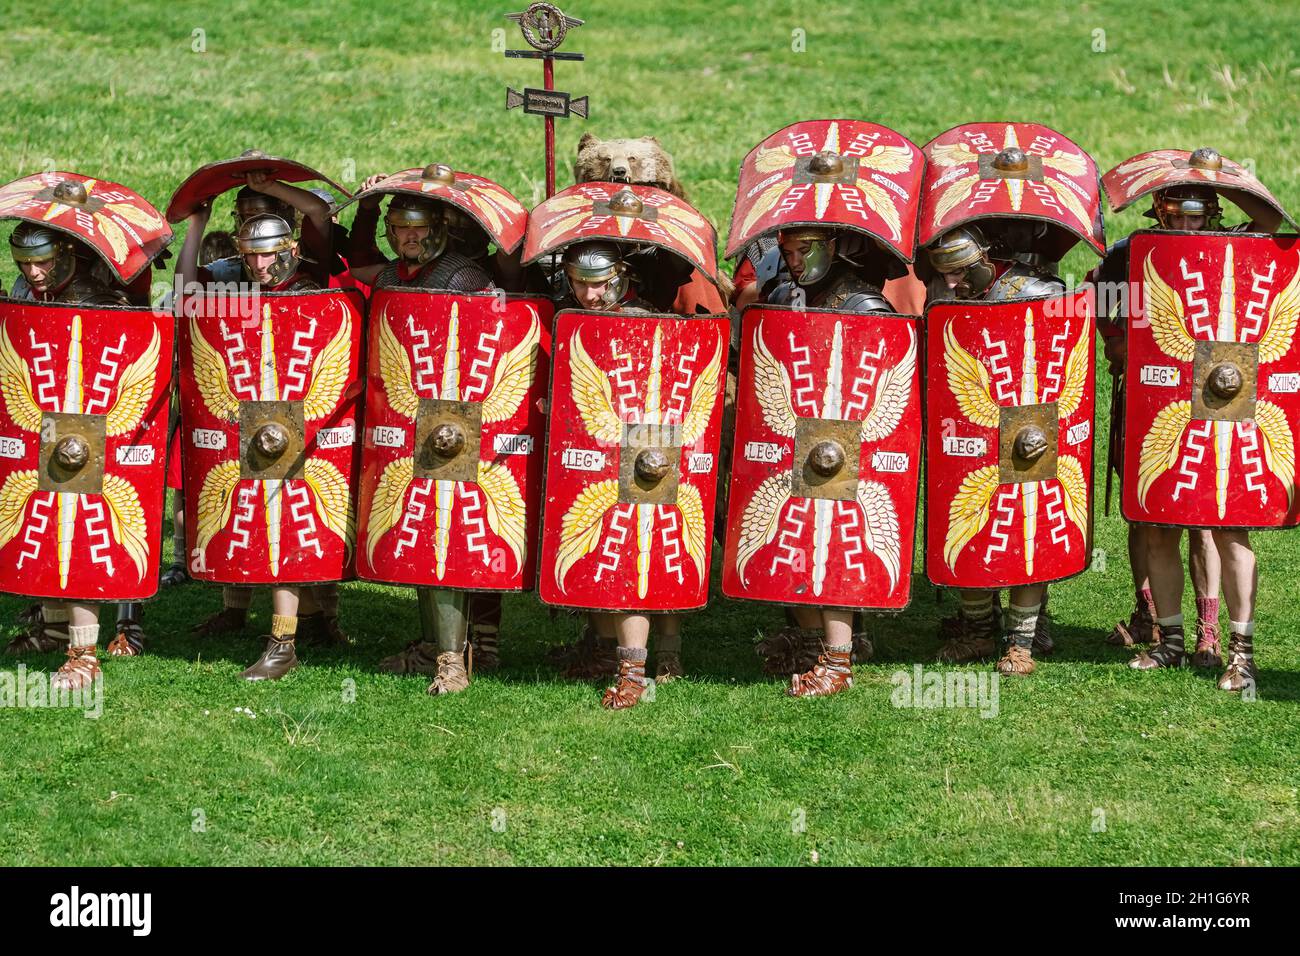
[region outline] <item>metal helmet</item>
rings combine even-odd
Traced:
[[[235,243],[238,254],[243,257],[253,254],[275,254],[276,258],[269,271],[272,286],[278,286],[289,280],[298,268],[299,260],[291,227],[282,217],[265,215],[245,220],[235,237]],[[251,274],[245,261],[245,272]]]
[[[836,251],[834,247],[836,239],[835,231],[829,229],[816,227],[795,227],[778,232],[778,244],[783,245],[790,240],[809,242],[809,251],[803,256],[803,271],[795,280],[799,286],[807,286],[815,284],[827,274],[835,257]]]
[[[75,247],[72,241],[55,230],[27,222],[21,222],[10,235],[10,249],[15,264],[54,261],[50,279],[50,288],[60,289],[74,274],[76,267]]]
[[[607,282],[607,287],[601,298],[603,306],[609,310],[622,301],[630,285],[630,273],[619,248],[615,243],[600,241],[590,241],[573,245],[566,249],[563,256],[563,267],[571,294],[577,300],[577,294],[572,284],[575,280],[587,283]]]
[[[274,197],[245,186],[236,193],[235,208],[232,213],[236,232],[240,229],[245,221],[255,217],[267,215],[279,217],[292,225],[296,224],[296,210],[290,205]]]
[[[405,193],[400,193],[392,196],[385,214],[386,238],[395,255],[402,259],[401,249],[394,232],[394,227],[428,227],[429,231],[421,243],[421,252],[416,261],[422,266],[444,253],[448,239],[448,224],[442,209],[433,201]]]
[[[1205,229],[1214,230],[1220,227],[1222,211],[1217,194],[1213,187],[1193,184],[1179,184],[1156,192],[1153,196],[1153,206],[1147,215],[1157,220],[1161,227],[1167,229],[1172,228],[1170,224],[1174,216],[1205,216]]]
[[[963,277],[953,291],[957,298],[973,299],[987,291],[996,277],[996,271],[989,257],[989,243],[977,225],[967,224],[948,231],[926,248],[929,264],[938,273],[962,273]]]

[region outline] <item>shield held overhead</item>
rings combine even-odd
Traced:
[[[692,318],[568,310],[557,316],[539,593],[547,604],[611,611],[675,611],[702,607],[707,601],[726,351],[729,335],[725,318]]]
[[[758,305],[745,311],[722,590],[729,596],[782,603],[899,610],[909,602],[920,460],[921,423],[917,320],[908,316],[794,311]]]
[[[227,584],[297,584],[335,581],[351,576],[355,521],[353,493],[358,462],[360,332],[363,324],[360,296],[352,291],[335,290],[192,299],[179,325],[186,535],[191,575],[201,580]]]
[[[145,310],[26,304],[0,299],[0,391],[4,409],[0,421],[0,590],[55,600],[141,600],[157,591],[172,343],[172,320]]]
[[[1123,513],[1128,520],[1192,527],[1271,528],[1300,524],[1295,492],[1295,447],[1300,418],[1300,355],[1295,342],[1300,310],[1300,240],[1295,236],[1248,236],[1230,234],[1139,232],[1130,241],[1130,288],[1141,289],[1139,309],[1129,327],[1125,409]]]
[[[926,527],[926,570],[931,582],[945,587],[998,588],[1058,580],[1084,571],[1090,558],[1093,425],[1095,379],[1093,353],[1094,313],[1091,289],[1057,297],[994,303],[939,303],[927,308]]]
[[[358,571],[363,578],[393,583],[475,590],[528,590],[534,585],[541,494],[545,393],[549,372],[552,302],[541,297],[447,294],[379,289],[371,302],[366,434],[362,460]]]

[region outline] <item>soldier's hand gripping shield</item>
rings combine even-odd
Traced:
[[[1093,469],[1094,353],[1095,315],[1091,288],[1062,296],[995,303],[936,303],[926,313],[926,567],[928,579],[941,586],[990,589],[1053,581],[1083,572],[1090,560]]]
[[[1300,524],[1300,509],[1295,500],[1295,448],[1300,416],[1300,353],[1295,344],[1300,315],[1300,237],[1236,234],[1138,232],[1131,238],[1129,288],[1137,293],[1128,330],[1122,512],[1131,521],[1190,527],[1229,528],[1273,528]]]
[[[729,596],[781,603],[900,610],[909,602],[920,462],[921,419],[918,323],[915,316],[789,310],[755,305],[744,314],[722,590]]]
[[[155,595],[158,583],[173,339],[171,318],[140,309],[31,304],[0,299],[0,504],[0,590],[52,600],[141,600]]]
[[[687,610],[702,607],[707,602],[724,382],[729,334],[726,318],[691,318],[606,312],[566,311],[557,316],[556,324],[539,592],[547,604],[618,612]]]
[[[344,188],[313,168],[292,160],[268,155],[258,150],[247,150],[239,156],[205,165],[194,172],[178,187],[167,206],[166,217],[170,223],[181,223],[202,204],[233,189],[244,188],[250,174],[263,173],[269,180],[287,183],[324,182],[336,196],[346,197],[350,195]]]
[[[528,590],[534,586],[541,502],[546,389],[549,378],[553,306],[549,299],[534,296],[458,295],[378,289],[372,298],[369,337],[365,443],[362,458],[358,570],[361,577],[390,583],[474,590]]]
[[[186,542],[191,576],[201,580],[225,584],[298,584],[337,581],[351,576],[355,533],[354,489],[359,460],[362,303],[355,290],[191,297],[180,320],[179,353],[183,426],[182,462],[184,475]]]

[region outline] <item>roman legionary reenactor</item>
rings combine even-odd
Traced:
[[[590,612],[596,633],[615,636],[619,675],[601,699],[603,706],[616,710],[634,706],[647,693],[646,660],[652,616],[675,616],[706,604],[728,333],[725,317],[686,317],[656,312],[651,300],[670,301],[664,289],[647,292],[642,275],[680,283],[696,269],[716,282],[715,233],[706,219],[681,199],[654,187],[591,182],[570,187],[538,206],[529,218],[523,265],[552,259],[566,308],[556,318],[539,590],[544,603]],[[686,265],[678,270],[664,257],[676,257]]]
[[[1223,664],[1218,623],[1221,579],[1231,627],[1227,666],[1218,687],[1235,692],[1254,687],[1253,637],[1257,571],[1248,529],[1292,526],[1297,520],[1294,501],[1297,357],[1293,340],[1300,299],[1294,238],[1247,234],[1273,232],[1287,214],[1252,173],[1207,147],[1196,151],[1160,150],[1129,158],[1103,177],[1109,201],[1118,212],[1149,193],[1158,230],[1136,233],[1112,249],[1098,273],[1108,290],[1121,283],[1141,292],[1137,302],[1115,301],[1116,322],[1104,330],[1112,366],[1123,369],[1124,393],[1116,401],[1123,414],[1123,513],[1130,523],[1130,546],[1138,605],[1127,627],[1116,627],[1113,643],[1157,642],[1130,662],[1137,670],[1191,664],[1216,671]],[[1189,528],[1189,555],[1197,605],[1196,647],[1186,654],[1181,609],[1183,574],[1178,545],[1184,528]],[[1229,199],[1250,217],[1244,225],[1222,227],[1220,197]]]
[[[524,236],[526,210],[503,187],[483,178],[438,164],[368,180],[360,193],[353,244],[364,245],[369,238],[358,222],[372,221],[384,195],[390,197],[384,217],[386,238],[397,259],[352,272],[372,286],[366,441],[363,464],[359,573],[367,579],[417,587],[422,637],[379,664],[382,671],[431,674],[430,694],[454,693],[468,687],[474,664],[495,666],[502,593],[532,588],[540,490],[544,398],[552,305],[545,297],[511,295],[495,288],[487,270],[489,246],[495,245],[498,257],[516,256]]]
[[[336,250],[347,243],[347,232],[331,220],[332,207],[319,192],[292,184],[319,181],[340,188],[310,166],[249,149],[237,157],[208,164],[193,172],[177,189],[166,208],[168,221],[180,223],[199,211],[203,216],[190,222],[201,223],[197,281],[217,285],[259,281],[250,271],[246,255],[256,247],[282,246],[289,240],[297,250],[289,257],[286,248],[266,255],[282,259],[278,267],[272,258],[264,259],[261,288],[265,292],[326,287],[345,268]],[[297,637],[304,644],[328,646],[349,643],[339,625],[337,584],[323,584],[303,591]],[[193,632],[205,636],[243,631],[253,595],[252,588],[231,586],[223,588],[223,609],[196,625]],[[213,237],[221,238],[226,233],[207,231],[211,201],[238,186],[234,199],[232,245],[228,255],[214,258],[203,252]],[[281,290],[267,285],[272,271],[287,272],[286,263],[291,257],[296,264]],[[281,232],[266,216],[289,224],[289,239],[268,234]],[[254,232],[267,233],[259,238],[243,227],[253,219],[263,220]],[[239,248],[238,236],[245,236]]]
[[[1056,272],[1057,263],[1080,239],[1099,254],[1104,248],[1097,170],[1088,154],[1062,134],[1036,123],[973,123],[948,130],[926,145],[927,168],[917,240],[926,250],[918,272],[931,285],[927,313],[927,572],[934,584],[959,588],[960,609],[938,659],[954,663],[986,658],[996,653],[1004,631],[995,589],[1009,587],[1005,647],[996,667],[1004,674],[1032,674],[1035,654],[1053,649],[1043,612],[1047,582],[1078,574],[1089,565],[1091,538],[1092,419],[1094,389],[1092,348],[1093,308],[1091,290],[1069,294]]]
[[[854,632],[854,609],[902,610],[909,602],[920,455],[920,393],[917,318],[899,315],[881,291],[886,279],[905,274],[912,257],[924,159],[916,146],[895,131],[870,122],[815,120],[792,125],[766,138],[744,160],[727,249],[734,256],[774,238],[781,260],[742,317],[738,390],[723,586],[729,596],[785,604],[795,623],[759,645],[768,672],[789,674],[791,696],[827,696],[852,686],[851,661],[870,658],[870,642]]]
[[[138,602],[156,593],[172,328],[146,308],[149,273],[173,235],[153,206],[124,186],[61,171],[26,177],[0,188],[0,218],[21,220],[9,238],[12,256],[21,273],[10,299],[0,304],[0,387],[5,413],[0,423],[0,509],[6,517],[0,530],[0,566],[9,570],[4,589],[42,599],[42,613],[30,632],[8,645],[9,653],[68,651],[55,682],[67,689],[83,688],[99,677],[97,601],[120,601],[118,633],[108,647],[111,656],[135,656],[143,649]]]

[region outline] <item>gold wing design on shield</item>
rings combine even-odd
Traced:
[[[11,473],[0,488],[0,548],[4,547],[17,535],[24,525],[24,518],[28,501],[38,488],[37,470],[32,469]]]
[[[933,221],[937,223],[955,208],[965,201],[979,180],[979,176],[975,174],[959,178],[945,188],[937,201],[933,217]]]
[[[303,477],[312,491],[315,509],[322,522],[336,535],[343,540],[346,548],[350,551],[355,541],[355,513],[352,507],[350,489],[346,478],[336,465],[326,460],[317,458],[307,458],[304,465]]]
[[[108,506],[110,514],[110,533],[114,540],[127,551],[136,568],[140,580],[144,578],[148,562],[148,538],[145,514],[134,486],[119,475],[104,474],[101,496]]]
[[[1068,176],[1077,177],[1084,175],[1087,171],[1087,162],[1083,153],[1066,152],[1062,150],[1055,150],[1051,156],[1042,156],[1042,166]]]
[[[228,460],[213,467],[204,478],[197,505],[198,519],[196,534],[196,548],[200,553],[204,553],[213,537],[228,523],[232,509],[234,491],[240,479],[240,461]]]
[[[865,532],[864,537],[865,546],[882,562],[889,576],[891,592],[896,585],[901,570],[901,541],[899,521],[895,507],[887,488],[882,483],[871,481],[859,481],[856,498],[863,515]]]
[[[598,547],[603,520],[608,510],[618,504],[618,481],[613,478],[584,487],[563,517],[555,567],[555,581],[560,590],[564,591],[564,580],[572,566]]]
[[[1195,353],[1195,341],[1187,331],[1184,316],[1184,307],[1181,299],[1156,271],[1150,253],[1143,265],[1143,292],[1146,312],[1156,344],[1165,354],[1180,362],[1193,362]]]
[[[759,195],[741,223],[740,230],[741,235],[747,233],[755,223],[773,208],[781,197],[792,185],[791,178],[783,177],[766,189]],[[761,150],[755,160],[755,169],[760,173],[765,174],[793,169],[797,161],[787,144],[770,149]]]
[[[396,336],[386,311],[379,319],[379,365],[383,388],[390,407],[397,413],[409,419],[415,419],[418,409],[418,397],[412,384],[412,374],[410,358]]]
[[[966,144],[960,142],[935,146],[930,153],[929,162],[939,167],[948,167],[978,162],[978,154],[970,149]]]
[[[44,415],[33,394],[28,366],[18,354],[3,323],[0,323],[0,394],[3,398],[9,417],[20,429],[39,434]]]
[[[706,539],[704,510],[699,490],[690,484],[681,484],[678,490],[677,506],[682,516],[681,538],[684,548],[694,564],[698,577],[702,580],[706,579],[705,552],[707,543]]]
[[[345,314],[344,320],[334,336],[318,354],[312,366],[311,382],[303,401],[304,420],[310,421],[322,418],[330,414],[337,406],[350,379],[352,321],[350,315]]]
[[[890,194],[885,188],[870,180],[863,178],[858,178],[855,185],[863,194],[867,206],[879,215],[890,231],[891,236],[895,241],[901,238],[901,221],[898,211]]]
[[[1058,458],[1057,477],[1062,489],[1066,514],[1086,539],[1086,528],[1088,517],[1088,500],[1087,487],[1081,462],[1073,456],[1063,455]]]
[[[779,515],[791,496],[791,473],[789,469],[783,469],[768,477],[761,483],[742,514],[736,557],[736,570],[743,583],[745,579],[745,567],[757,552],[774,540],[777,531]]]
[[[1258,344],[1258,361],[1262,364],[1277,361],[1290,351],[1294,339],[1300,308],[1300,269],[1296,270],[1288,284],[1275,296],[1270,304],[1268,325]]]
[[[554,223],[541,237],[539,243],[539,248],[548,248],[554,238],[582,222],[589,214],[594,205],[592,199],[585,195],[573,195],[552,200],[548,205],[547,214],[553,214],[573,210],[559,217]]]
[[[1126,192],[1130,195],[1138,194],[1145,186],[1159,178],[1169,166],[1168,160],[1161,157],[1141,157],[1117,167],[1116,171],[1121,177],[1136,176],[1133,180],[1125,185]]]
[[[990,376],[985,366],[959,344],[950,321],[944,330],[945,362],[947,366],[947,384],[957,401],[963,415],[974,424],[989,428],[998,427],[1000,415],[998,406],[992,396]]]
[[[796,428],[796,419],[792,403],[790,378],[784,366],[774,358],[763,340],[761,321],[755,332],[753,355],[755,393],[760,405],[765,423],[773,432],[784,437],[794,437]]]
[[[527,539],[526,530],[526,507],[517,482],[507,467],[480,461],[478,467],[477,484],[486,502],[486,516],[491,531],[505,541],[514,555],[517,567],[522,568]]]
[[[113,214],[119,216],[137,227],[150,231],[162,229],[164,220],[151,214],[128,203],[119,203],[111,202],[105,204],[104,209]]]
[[[1294,439],[1285,414],[1281,407],[1272,402],[1261,400],[1256,404],[1255,421],[1257,431],[1264,437],[1265,464],[1286,489],[1289,509],[1294,497],[1295,461]]]
[[[391,461],[380,474],[371,504],[371,509],[367,526],[367,556],[372,564],[374,551],[379,540],[401,519],[407,490],[413,480],[413,458],[408,456]]]
[[[916,335],[909,326],[909,346],[902,360],[884,371],[879,378],[872,408],[862,423],[860,435],[863,442],[880,440],[891,434],[896,428],[907,406],[911,393],[917,358]]]
[[[1083,322],[1080,335],[1066,362],[1065,371],[1065,380],[1057,400],[1058,418],[1064,420],[1074,413],[1079,408],[1083,398],[1089,370],[1089,346],[1091,341],[1087,324]]]
[[[113,259],[119,265],[124,263],[129,253],[129,249],[124,232],[111,218],[100,212],[93,212],[93,217],[99,232],[108,242]]]
[[[705,431],[712,416],[719,392],[719,386],[722,364],[722,341],[720,337],[712,358],[692,385],[689,408],[683,417],[682,430],[682,445],[693,445]]]
[[[986,465],[969,473],[963,480],[949,507],[949,523],[945,541],[944,558],[950,570],[954,570],[956,561],[965,545],[989,522],[991,500],[1000,483],[1000,470],[998,465]]]
[[[1152,426],[1143,440],[1139,461],[1139,471],[1137,490],[1140,505],[1145,508],[1145,498],[1154,481],[1172,467],[1177,460],[1183,435],[1191,420],[1191,401],[1171,402],[1156,414]]]
[[[1050,188],[1058,200],[1087,230],[1091,230],[1091,219],[1087,211],[1077,195],[1068,183],[1050,176],[1044,176],[1043,182]]]
[[[219,353],[208,343],[195,320],[190,318],[190,331],[193,371],[196,385],[207,409],[214,417],[227,422],[237,422],[239,403],[229,385],[226,367]]]
[[[575,331],[571,344],[570,366],[572,399],[588,432],[596,441],[607,444],[617,444],[622,438],[622,423],[613,407],[611,386],[607,375],[593,360],[582,345],[579,331]]]
[[[131,432],[140,424],[155,387],[155,381],[160,355],[160,336],[156,327],[150,342],[144,353],[127,367],[119,379],[114,405],[107,415],[106,432],[108,436],[117,436]]]
[[[519,343],[505,354],[496,366],[489,391],[481,406],[481,420],[485,423],[504,421],[514,416],[533,381],[536,368],[540,337],[540,323],[534,311],[533,320],[527,332]]]

